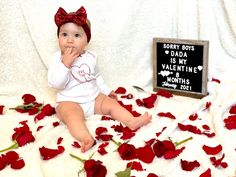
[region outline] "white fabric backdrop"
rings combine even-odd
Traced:
[[[236,17],[236,4],[234,0],[165,0],[167,1],[155,0],[144,1],[126,0],[114,1],[108,0],[99,1],[92,0],[86,1],[80,0],[76,1],[72,0],[57,1],[37,0],[1,0],[1,6],[0,15],[1,19],[0,26],[1,36],[0,47],[1,62],[0,83],[1,93],[16,93],[20,91],[31,90],[37,90],[37,92],[45,94],[45,96],[52,95],[48,89],[46,79],[47,67],[51,59],[53,52],[57,50],[56,27],[53,20],[54,15],[59,6],[63,7],[68,11],[75,11],[83,4],[87,10],[92,24],[92,39],[89,48],[98,54],[99,66],[104,78],[111,87],[115,88],[120,85],[138,85],[144,87],[152,86],[152,41],[153,37],[163,37],[206,40],[210,40],[209,59],[209,76],[213,75],[219,79],[234,70],[236,54]],[[226,75],[230,76],[230,80],[233,79],[232,75]]]

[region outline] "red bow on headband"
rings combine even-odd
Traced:
[[[55,22],[58,27],[68,22],[72,22],[75,23],[80,26],[84,24],[86,24],[87,16],[87,14],[85,9],[83,6],[75,12],[71,13],[67,13],[64,9],[60,7],[55,15],[55,19],[54,17]]]

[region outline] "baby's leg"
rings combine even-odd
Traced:
[[[103,94],[99,94],[97,98],[96,97],[95,107],[95,111],[98,115],[99,114],[111,115],[112,118],[119,121],[129,128],[133,130],[137,129],[138,128],[151,122],[151,116],[146,112],[142,115],[138,117],[134,117],[131,113],[121,106],[116,100],[109,97]]]
[[[67,126],[72,136],[76,139],[81,142],[81,151],[84,152],[91,148],[93,145],[94,144],[94,140],[89,131],[85,123],[83,110],[82,109],[78,103],[66,101],[64,102],[60,102],[56,109],[57,114],[60,120],[62,120]]]

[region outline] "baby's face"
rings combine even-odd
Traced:
[[[73,23],[65,23],[67,24],[63,24],[60,28],[58,39],[60,50],[61,48],[62,54],[68,47],[72,48],[78,52],[78,54],[82,54],[84,50],[87,45],[87,38],[86,34],[81,26],[79,26]]]

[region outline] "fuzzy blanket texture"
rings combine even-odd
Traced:
[[[19,122],[26,120],[36,140],[15,150],[24,161],[25,165],[22,169],[16,170],[8,166],[0,171],[0,177],[76,177],[84,164],[68,155],[71,153],[85,159],[94,154],[92,158],[101,161],[107,169],[107,177],[113,177],[117,172],[125,170],[128,162],[136,161],[141,163],[143,171],[131,169],[131,176],[145,177],[152,173],[162,177],[197,177],[210,168],[212,177],[231,177],[236,176],[236,129],[226,129],[224,119],[230,115],[229,111],[236,103],[236,12],[236,0],[230,0],[139,0],[104,0],[100,1],[92,0],[50,0],[0,0],[0,23],[0,105],[4,105],[3,113],[0,117],[0,150],[12,144],[11,136],[14,128],[21,126]],[[59,7],[63,7],[67,11],[74,11],[83,5],[86,9],[92,25],[92,38],[88,48],[97,54],[99,69],[108,85],[115,90],[119,87],[125,87],[128,93],[133,94],[134,99],[118,98],[126,105],[132,105],[133,110],[143,114],[147,110],[152,116],[152,122],[136,131],[134,136],[129,140],[129,144],[133,144],[136,148],[144,146],[146,142],[152,139],[180,141],[189,137],[194,138],[179,147],[186,147],[177,157],[168,160],[162,157],[155,157],[151,163],[146,163],[138,159],[132,160],[122,160],[117,151],[117,147],[111,140],[106,148],[107,154],[103,155],[98,153],[98,147],[105,142],[98,140],[95,146],[86,153],[81,153],[79,148],[71,146],[75,140],[70,134],[67,128],[61,121],[58,127],[53,126],[54,122],[59,121],[55,114],[47,117],[37,122],[33,121],[35,117],[8,109],[22,104],[21,96],[26,93],[34,94],[38,102],[55,106],[55,90],[49,87],[47,81],[47,69],[54,52],[58,50],[54,15]],[[148,108],[136,105],[136,99],[148,98],[152,92],[153,73],[152,58],[153,51],[152,44],[154,37],[205,40],[209,41],[208,79],[208,95],[202,99],[198,99],[174,95],[171,99],[158,95],[153,108]],[[101,115],[95,115],[87,118],[86,123],[92,135],[96,137],[95,130],[99,127],[106,127],[116,141],[123,142],[120,134],[114,131],[112,125],[119,125],[119,122],[108,120],[101,120]],[[60,136],[64,140],[59,144],[65,148],[64,152],[49,160],[43,160],[38,149],[42,146],[53,149],[57,149],[57,141]],[[180,130],[179,123],[186,125],[191,124],[208,133],[216,133],[213,137]],[[198,161],[200,165],[189,172],[181,168],[181,159],[188,161]],[[222,150],[215,155],[208,155],[203,149],[204,145],[211,147],[222,146]],[[219,159],[224,155],[222,162],[227,162],[227,168],[212,163],[210,156]],[[175,120],[159,114],[169,112],[175,116]],[[199,117],[192,122],[188,117],[196,112]],[[147,92],[135,89],[134,85],[141,87]],[[44,127],[37,132],[38,126]],[[86,176],[84,171],[79,176]],[[158,131],[162,133],[157,136]]]

